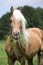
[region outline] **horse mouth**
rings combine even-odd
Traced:
[[[20,37],[21,36],[11,36],[16,40],[18,40]]]

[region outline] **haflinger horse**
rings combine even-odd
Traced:
[[[27,28],[26,30],[26,24],[27,22],[25,18],[21,12],[20,10],[16,9],[14,11],[14,8],[11,12],[12,14],[10,20],[12,21],[11,24],[11,33],[8,37],[7,41],[6,42],[6,47],[5,47],[8,58],[8,61],[9,65],[14,65],[14,63],[17,59],[21,64],[21,65],[25,65],[25,61],[27,58],[28,62],[28,65],[33,65],[33,58],[37,53],[38,55],[38,65],[40,65],[40,55],[41,45],[43,42],[42,43],[43,39],[42,41],[43,35],[43,31],[41,29],[37,28]]]

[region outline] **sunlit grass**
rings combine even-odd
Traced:
[[[7,58],[5,51],[5,41],[0,41],[0,65],[8,65]]]

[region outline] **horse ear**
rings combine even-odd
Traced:
[[[14,10],[13,6],[11,6],[10,11],[10,12],[12,15]]]
[[[23,8],[21,7],[17,8],[22,12],[23,12]]]

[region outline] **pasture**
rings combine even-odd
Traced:
[[[5,41],[0,41],[0,65],[8,65],[7,56],[5,50]],[[33,61],[34,63],[34,65],[37,65],[37,56],[35,56]],[[20,64],[17,60],[14,65],[20,65]],[[27,63],[27,60],[25,65],[29,65]]]

